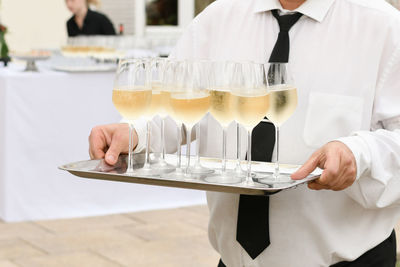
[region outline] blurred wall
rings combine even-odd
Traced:
[[[131,0],[102,0],[100,5],[98,8],[99,11],[106,14],[110,19],[112,21],[117,32],[119,31],[119,24],[124,24],[124,34],[129,35],[134,34],[135,26],[135,1]]]
[[[58,48],[66,42],[67,35],[66,30],[66,21],[71,16],[70,12],[66,8],[64,0],[1,0],[0,18],[2,23],[8,27],[9,31],[6,37],[8,43],[11,50],[19,51],[24,50],[28,50],[38,48]]]

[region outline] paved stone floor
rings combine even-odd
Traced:
[[[0,267],[114,267],[129,266],[142,267],[161,266],[169,267],[184,266],[203,267],[216,266],[219,258],[217,254],[208,243],[207,233],[208,211],[206,205],[173,209],[142,212],[95,217],[33,222],[13,223],[8,224],[0,222]]]
[[[217,254],[208,243],[207,235],[208,211],[206,206],[189,207],[95,217],[45,221],[14,223],[6,223],[0,222],[0,267],[125,267],[150,267],[154,266],[169,267],[216,267],[219,258]],[[397,228],[398,236],[398,251],[400,251],[400,223]],[[400,263],[396,266],[400,267]]]

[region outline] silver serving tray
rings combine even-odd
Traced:
[[[168,178],[162,177],[165,175],[159,175],[140,177],[125,174],[127,158],[126,156],[121,156],[118,162],[115,166],[111,166],[105,163],[104,160],[89,160],[76,162],[60,166],[59,169],[67,171],[79,177],[92,179],[141,184],[191,189],[207,191],[211,191],[252,195],[269,195],[277,193],[283,190],[292,189],[315,179],[319,178],[320,170],[312,174],[305,179],[286,183],[277,183],[265,184],[259,183],[257,179],[253,177],[254,185],[249,186],[244,182],[236,184],[232,184],[210,183],[205,180],[206,176],[200,176],[191,179],[183,178],[173,178],[174,172],[168,174]],[[253,170],[262,173],[272,173],[274,165],[270,163],[258,162],[253,162]],[[220,165],[220,159],[210,158],[201,158],[201,161],[204,166],[213,169],[217,169]],[[292,173],[298,169],[299,165],[290,165],[282,164],[281,167],[283,173]],[[136,154],[134,157],[135,168],[139,168],[143,166],[144,158],[143,154]],[[167,155],[166,159],[168,163],[172,164],[176,162],[176,155]],[[234,162],[232,161],[227,163],[233,167]]]

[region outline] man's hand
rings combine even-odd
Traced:
[[[297,180],[305,178],[318,167],[324,170],[320,178],[313,181],[308,184],[308,188],[315,190],[328,189],[336,191],[343,190],[353,184],[356,178],[357,170],[356,162],[353,154],[349,148],[343,143],[338,141],[334,141],[328,143],[314,153],[302,167],[291,175],[292,179]]]
[[[89,138],[89,152],[91,159],[100,159],[105,158],[106,163],[113,165],[117,162],[118,158],[121,153],[128,153],[129,141],[129,128],[128,124],[124,124],[111,124],[99,126],[94,127],[91,132]],[[137,146],[138,138],[136,132],[134,130],[133,148]]]

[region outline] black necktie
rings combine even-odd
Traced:
[[[269,196],[258,196],[240,195],[237,225],[237,234],[236,239],[246,251],[253,260],[268,247],[270,243],[269,230]],[[277,19],[280,29],[278,37],[270,57],[269,62],[285,63],[288,62],[290,45],[289,36],[289,30],[300,18],[303,14],[297,13],[280,16],[277,10],[273,10],[272,14]],[[275,127],[270,123],[260,123],[253,129],[252,138],[252,160],[259,161],[271,161],[275,142]]]

